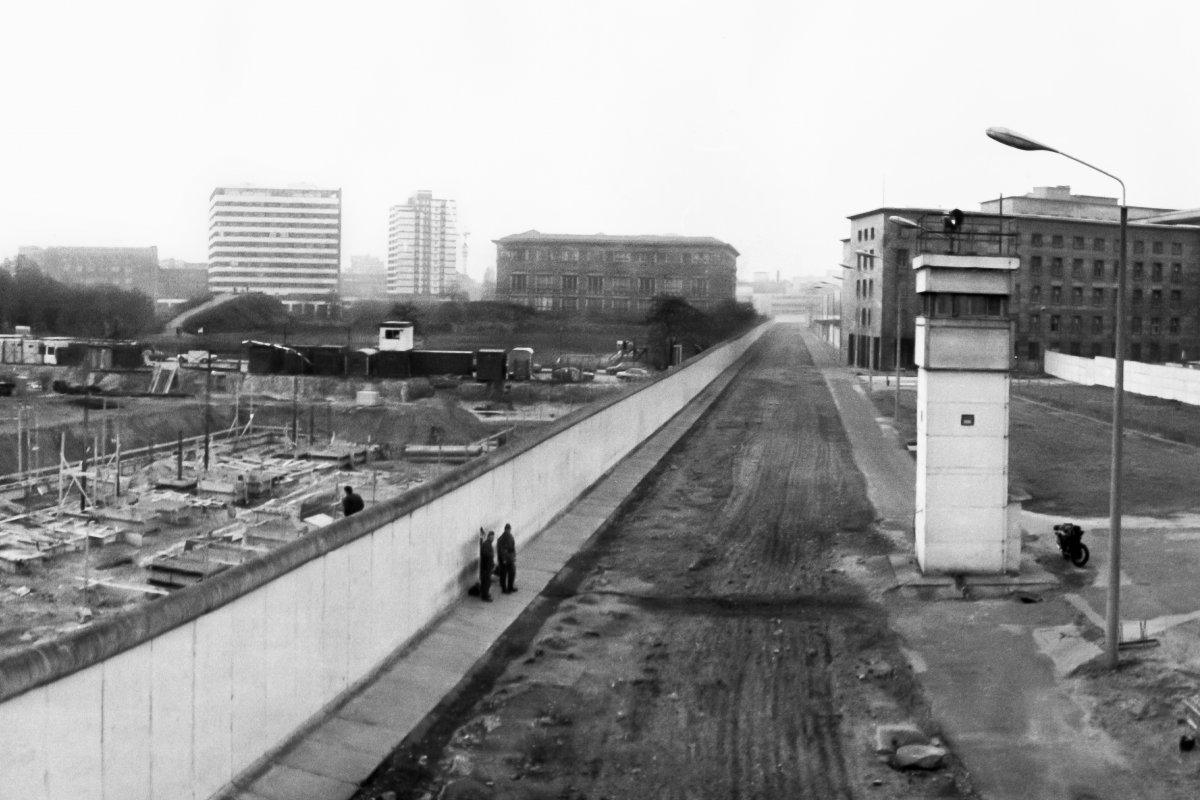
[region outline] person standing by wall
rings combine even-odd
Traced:
[[[363,510],[365,505],[362,497],[354,492],[352,486],[345,486],[345,495],[342,500],[342,508],[345,518]]]
[[[485,531],[481,526],[480,531],[480,548],[479,567],[480,573],[479,584],[481,601],[492,602],[490,590],[492,575],[496,564],[493,543],[494,531]]]
[[[497,541],[497,558],[499,566],[498,570],[500,586],[503,593],[511,593],[517,591],[515,584],[516,559],[515,542],[511,529],[511,525],[506,523],[503,531]]]

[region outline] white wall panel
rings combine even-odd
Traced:
[[[193,712],[194,704],[193,683],[195,662],[193,650],[194,632],[193,623],[181,626],[155,638],[151,644],[151,694],[150,750],[152,798],[185,798],[190,796],[193,779]]]

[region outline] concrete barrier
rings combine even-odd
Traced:
[[[1126,391],[1136,394],[1200,405],[1200,370],[1189,369],[1178,365],[1158,365],[1126,360],[1124,385]],[[1115,363],[1113,359],[1104,357],[1086,358],[1050,351],[1045,354],[1045,371],[1056,377],[1080,384],[1113,387],[1115,382]]]
[[[478,552],[477,531],[511,522],[520,547],[746,353],[768,327],[763,325],[737,340],[714,349],[658,379],[556,421],[530,441],[498,451],[389,502],[382,503],[184,591],[101,620],[75,634],[0,658],[0,800],[209,798],[366,678],[392,653],[437,619],[470,586]]]

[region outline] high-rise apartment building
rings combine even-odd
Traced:
[[[455,201],[434,198],[431,191],[422,190],[408,200],[407,204],[393,206],[390,210],[387,290],[389,294],[432,298],[450,296],[456,289],[457,235],[457,218]]]
[[[341,190],[312,188],[218,187],[211,194],[209,249],[209,290],[214,293],[257,291],[276,296],[292,311],[303,313],[327,312],[337,293],[341,250]]]

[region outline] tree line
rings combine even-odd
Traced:
[[[114,285],[70,285],[44,275],[34,261],[24,256],[0,262],[0,332],[9,333],[16,326],[29,326],[35,336],[67,336],[85,338],[130,339],[156,328],[154,302],[140,291],[123,289]]]

